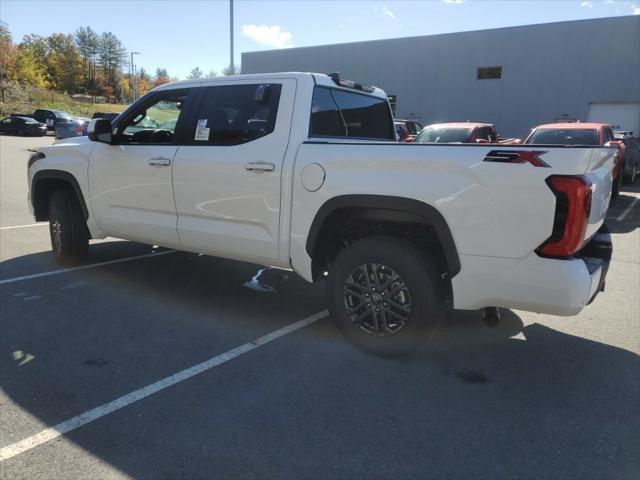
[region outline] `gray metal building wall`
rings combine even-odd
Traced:
[[[564,115],[586,120],[590,102],[640,102],[640,16],[631,16],[555,23],[457,33],[246,53],[242,54],[242,73],[253,73],[287,71],[340,72],[342,77],[381,87],[389,94],[397,94],[397,117],[418,117],[424,124],[447,121],[484,121],[496,124],[503,136],[525,136],[532,126],[551,121]],[[503,66],[502,79],[477,80],[477,68],[483,66]]]

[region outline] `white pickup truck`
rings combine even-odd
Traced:
[[[67,139],[41,149],[29,159],[28,174],[31,207],[37,221],[49,221],[54,256],[63,265],[87,260],[89,240],[112,236],[166,247],[294,270],[310,283],[326,279],[330,314],[341,331],[360,348],[389,355],[413,348],[456,309],[512,308],[559,315],[575,315],[602,290],[611,254],[611,241],[603,225],[610,197],[615,149],[606,147],[403,144],[394,143],[394,123],[384,91],[331,76],[307,73],[278,73],[195,80],[162,85],[144,96],[112,122],[98,118],[89,126],[89,137]]]

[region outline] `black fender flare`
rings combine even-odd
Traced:
[[[447,222],[439,211],[431,205],[415,199],[382,195],[356,194],[354,195],[344,195],[331,198],[323,204],[316,214],[309,231],[306,243],[306,250],[308,255],[313,258],[313,253],[316,247],[316,241],[323,226],[324,222],[331,213],[338,210],[348,208],[377,209],[395,211],[399,213],[409,213],[424,218],[426,223],[430,224],[435,231],[444,253],[450,279],[460,272],[461,266],[459,257],[455,243]]]
[[[35,173],[32,180],[31,195],[31,201],[35,211],[36,206],[35,203],[36,199],[32,197],[36,191],[38,183],[40,180],[55,179],[62,180],[70,184],[78,199],[85,221],[90,217],[83,193],[76,178],[71,173],[60,170],[44,169],[46,170],[41,170]]]

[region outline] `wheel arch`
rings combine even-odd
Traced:
[[[310,227],[306,242],[306,252],[312,260],[312,270],[314,278],[320,275],[318,260],[321,256],[322,243],[330,238],[335,228],[335,221],[347,212],[357,211],[360,217],[377,221],[418,223],[429,226],[434,232],[444,257],[444,263],[451,279],[462,269],[455,242],[447,222],[438,210],[425,202],[409,198],[382,195],[366,194],[355,195],[345,195],[334,197],[326,201],[319,209]]]
[[[55,189],[62,188],[69,188],[74,191],[82,212],[85,222],[89,217],[89,212],[81,189],[77,180],[71,173],[61,170],[45,169],[35,173],[31,183],[30,195],[36,221],[44,221],[48,220],[48,216],[49,202],[51,194]]]

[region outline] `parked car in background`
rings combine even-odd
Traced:
[[[0,132],[7,134],[25,136],[42,136],[46,135],[47,129],[46,125],[43,124],[30,117],[18,116],[12,116],[4,118],[0,122]]]
[[[424,127],[415,139],[415,143],[498,143],[498,136],[495,125],[484,123],[458,122],[446,123],[434,124]]]
[[[90,120],[86,118],[73,118],[68,120],[56,122],[55,129],[56,138],[59,139],[69,138],[87,135],[87,128]]]
[[[406,128],[407,133],[406,137],[401,141],[409,142],[413,142],[418,133],[423,129],[423,125],[418,122],[414,120],[399,119],[395,119],[394,122],[397,125],[402,125]],[[395,130],[398,130],[397,126]]]
[[[539,125],[532,130],[524,144],[535,145],[571,145],[600,146],[614,146],[618,149],[615,159],[613,174],[612,192],[613,196],[618,196],[622,180],[622,172],[624,152],[624,144],[620,141],[615,139],[611,125],[606,124],[594,123],[571,122],[573,123],[556,123]]]
[[[640,174],[640,137],[634,137],[630,135],[621,135],[615,134],[617,140],[624,144],[623,155],[623,164],[622,168],[623,176],[623,180],[632,185]]]
[[[91,119],[102,118],[112,121],[119,115],[119,113],[105,112],[96,112],[92,115]]]
[[[39,122],[46,124],[48,130],[55,131],[55,126],[58,121],[69,121],[74,117],[68,113],[64,111],[52,109],[38,109],[34,111],[32,117]]]

